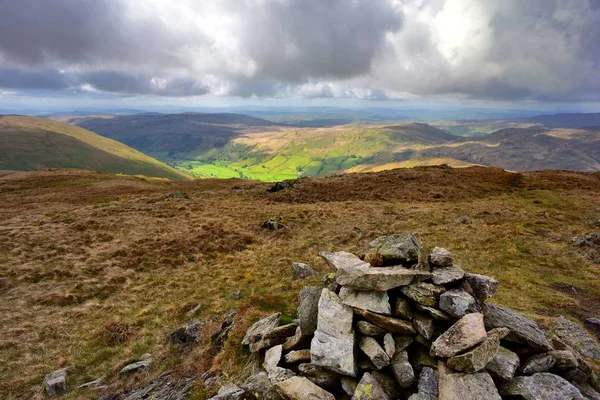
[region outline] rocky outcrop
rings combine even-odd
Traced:
[[[43,382],[43,385],[48,396],[52,397],[59,396],[66,392],[67,388],[66,381],[67,373],[67,369],[63,368],[52,372],[46,375]]]
[[[485,303],[499,288],[498,280],[466,272],[454,264],[454,258],[449,251],[438,247],[428,255],[417,238],[409,234],[385,236],[372,242],[363,261],[349,252],[320,253],[335,271],[335,277],[319,285],[302,289],[299,300],[297,324],[280,325],[280,313],[258,320],[248,331],[242,342],[251,351],[263,356],[265,372],[259,373],[264,390],[288,400],[303,399],[350,399],[469,400],[512,398],[531,399],[597,399],[599,383],[585,357],[595,357],[597,344],[582,328],[565,319],[558,320],[548,337],[534,321],[507,308]],[[246,391],[247,398],[256,398],[255,393],[241,383],[236,387]]]

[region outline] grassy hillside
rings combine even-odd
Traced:
[[[262,119],[235,114],[190,114],[146,114],[116,117],[88,118],[76,122],[103,135],[114,138],[179,169],[201,178],[242,178],[273,182],[305,176],[318,177],[347,172],[364,172],[443,163],[458,167],[474,165],[496,166],[515,171],[546,169],[562,169],[586,171],[600,171],[600,129],[588,128],[578,130],[548,129],[536,124],[519,120],[480,121],[459,121],[437,125],[470,137],[458,136],[428,124],[405,122],[401,123],[355,124],[321,127],[299,127],[278,125]],[[586,115],[582,114],[573,118],[582,121]]]
[[[180,180],[190,179],[187,175],[123,144],[78,127],[46,119],[21,116],[0,116],[0,170],[18,170],[23,171],[53,168],[70,168],[87,169],[110,173],[122,173],[132,175],[142,175]]]
[[[545,325],[553,315],[563,314],[582,323],[585,318],[596,317],[600,306],[599,265],[591,262],[584,248],[574,246],[571,238],[593,232],[600,217],[600,175],[554,171],[515,174],[492,168],[419,167],[408,169],[316,179],[303,179],[293,188],[270,194],[264,191],[272,185],[242,180],[202,180],[153,184],[130,178],[79,171],[45,171],[0,175],[0,332],[0,399],[38,398],[45,373],[69,366],[69,388],[101,376],[112,394],[171,370],[174,376],[196,378],[206,371],[222,372],[225,380],[241,374],[250,357],[239,345],[246,328],[259,316],[280,310],[293,319],[300,289],[321,279],[292,280],[292,261],[307,262],[323,275],[331,272],[317,252],[344,250],[359,253],[371,239],[380,235],[408,231],[418,234],[429,248],[438,245],[449,249],[463,269],[496,277],[502,286],[492,301],[521,311]],[[204,321],[200,345],[184,347],[167,344],[166,334],[192,318]],[[236,325],[223,352],[215,356],[209,354],[210,336],[230,310],[236,310]],[[123,365],[148,351],[156,360],[148,371],[128,376],[117,375]],[[270,231],[259,228],[263,220],[282,217],[285,230]],[[96,399],[104,392],[71,390],[65,399]],[[205,399],[207,393],[199,383],[193,399]],[[170,192],[186,192],[191,199],[169,197]],[[470,224],[456,222],[460,217],[468,217]],[[239,298],[230,294],[239,289]],[[192,315],[186,314],[200,305]]]

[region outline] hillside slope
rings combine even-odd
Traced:
[[[129,147],[123,144],[78,127],[42,118],[19,116],[0,116],[0,170],[13,170],[24,171],[54,168],[70,168],[87,169],[110,173],[122,173],[132,175],[142,175],[180,180],[190,179],[187,175]]]

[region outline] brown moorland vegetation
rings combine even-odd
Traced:
[[[322,179],[301,179],[293,188],[266,194],[269,184],[240,180],[202,180],[174,183],[165,181],[70,170],[0,174],[0,399],[41,398],[43,375],[62,367],[70,367],[69,388],[102,376],[112,392],[136,385],[169,369],[180,375],[196,377],[206,370],[218,370],[230,377],[242,374],[247,357],[239,343],[247,327],[259,316],[278,310],[293,317],[300,287],[318,280],[293,281],[291,267],[293,260],[307,263],[323,274],[330,272],[317,253],[324,250],[360,252],[371,239],[384,234],[409,231],[417,234],[428,244],[447,247],[464,269],[493,276],[502,284],[493,301],[527,314],[542,324],[561,314],[580,322],[600,310],[599,265],[592,262],[583,249],[573,245],[571,238],[599,229],[592,224],[600,219],[600,174],[547,171],[516,174],[493,168],[475,167],[457,169],[441,166],[347,175]],[[167,344],[165,335],[191,318],[185,314],[200,304],[193,317],[205,322],[199,345],[190,349]],[[222,313],[237,309],[235,328],[223,352],[214,357],[208,353],[210,335],[222,321]],[[118,377],[119,368],[145,353],[152,353],[155,361],[149,371],[126,377]],[[261,228],[262,222],[271,217],[280,220],[287,228],[272,232]],[[98,393],[71,390],[65,398],[97,398]],[[204,398],[205,393],[200,384],[193,398]],[[239,288],[240,298],[229,295]],[[456,221],[468,216],[469,224]]]

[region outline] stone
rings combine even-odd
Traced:
[[[366,321],[357,321],[356,327],[358,332],[364,335],[374,337],[384,336],[387,332],[383,329]]]
[[[76,389],[82,390],[83,389],[87,389],[98,388],[102,387],[102,380],[103,379],[99,378],[92,381],[86,382],[76,387]]]
[[[393,334],[388,333],[384,335],[383,340],[383,348],[385,352],[390,358],[394,356],[396,352],[395,341],[392,335]]]
[[[486,339],[487,335],[484,325],[483,314],[479,313],[471,313],[463,317],[459,320],[435,340],[431,347],[430,352],[433,357],[446,358],[452,357],[476,345]]]
[[[214,356],[215,355],[222,351],[231,331],[232,331],[235,326],[235,321],[231,318],[226,318],[222,323],[219,328],[214,331],[211,336],[211,343],[210,354]]]
[[[583,357],[598,360],[600,359],[600,347],[596,341],[582,328],[580,326],[561,316],[558,319],[550,331],[568,345],[583,356]]]
[[[148,368],[151,364],[152,362],[152,358],[144,358],[146,359],[141,359],[138,361],[127,365],[120,370],[119,374],[135,373]]]
[[[263,343],[264,336],[268,334],[279,326],[280,322],[281,313],[275,313],[258,321],[251,326],[246,333],[242,341],[242,345],[251,346],[251,352],[257,352],[269,346],[270,343]],[[281,344],[279,343],[273,343],[272,345]]]
[[[506,382],[513,378],[520,364],[520,360],[517,354],[500,346],[497,352],[492,359],[486,366],[486,369],[494,379],[500,382]]]
[[[511,333],[506,336],[505,340],[514,342],[526,345],[539,352],[544,352],[551,351],[552,348],[543,332],[535,322],[507,308],[489,304],[483,306],[485,318],[485,323],[486,329],[490,330],[495,328],[504,327],[510,329]]]
[[[403,391],[399,385],[395,378],[386,373],[384,373],[377,371],[370,371],[370,373],[374,379],[378,382],[385,393],[392,399],[397,399],[402,395]]]
[[[267,350],[264,357],[263,368],[268,372],[272,371],[277,367],[281,360],[282,356],[283,346],[281,345],[277,345]]]
[[[298,325],[294,323],[283,325],[275,328],[268,332],[264,334],[263,338],[265,339],[282,338],[286,338],[294,335]]]
[[[393,316],[399,318],[407,320],[412,320],[413,316],[413,312],[412,311],[409,303],[406,299],[400,298],[395,298],[392,302],[391,312]]]
[[[485,371],[472,374],[454,372],[445,366],[442,361],[438,367],[439,381],[439,400],[501,400],[500,395],[490,375]]]
[[[419,304],[430,307],[436,307],[438,303],[440,295],[446,291],[445,287],[435,285],[423,282],[401,287],[400,290],[405,297]]]
[[[284,400],[269,379],[267,374],[264,372],[258,372],[260,373],[250,376],[240,387],[247,393],[257,399],[264,400]]]
[[[285,351],[301,349],[310,347],[311,336],[303,334],[300,326],[298,326],[293,336],[288,337],[283,344],[283,350]]]
[[[428,317],[421,314],[417,313],[413,320],[413,326],[417,332],[428,340],[432,338],[435,330],[435,324],[433,318]]]
[[[588,326],[595,332],[598,334],[600,334],[600,319],[598,318],[587,318],[585,321]]]
[[[241,388],[234,384],[229,384],[220,388],[216,396],[209,399],[210,400],[244,400],[246,395],[245,391]]]
[[[264,221],[261,226],[263,229],[274,230],[284,229],[285,225],[280,223],[275,220],[271,218],[271,219]]]
[[[405,350],[414,342],[414,338],[410,336],[401,335],[403,336],[398,336],[394,337],[395,349],[395,354],[401,351]]]
[[[431,278],[431,273],[424,271],[411,270],[403,267],[384,267],[378,268],[369,266],[339,269],[335,276],[337,284],[358,290],[369,291],[384,291],[424,281],[425,280]]]
[[[450,266],[446,267],[434,267],[432,270],[432,282],[436,285],[443,285],[461,280],[464,276],[465,272],[458,266]]]
[[[168,335],[167,340],[174,344],[183,344],[196,343],[198,338],[200,328],[204,325],[201,321],[192,320],[185,326],[180,327],[175,330]]]
[[[377,370],[382,369],[390,364],[390,358],[376,340],[371,337],[365,336],[361,336],[358,341],[359,347],[374,365]]]
[[[440,310],[455,318],[461,318],[465,315],[477,311],[476,301],[470,294],[463,290],[459,289],[453,289],[448,291],[447,291],[440,296],[439,305]]]
[[[416,332],[411,323],[406,321],[395,318],[373,313],[369,311],[360,309],[355,309],[354,312],[364,318],[369,322],[393,334],[397,334],[410,335],[417,333]]]
[[[303,350],[291,351],[284,356],[284,361],[288,364],[292,364],[305,361],[310,361],[311,359],[311,354],[309,349],[305,349]]]
[[[469,273],[465,273],[464,277],[466,281],[470,286],[476,298],[482,303],[489,298],[491,298],[499,288],[499,282],[493,278],[482,275]]]
[[[531,375],[542,372],[546,372],[550,370],[554,365],[556,361],[554,357],[548,353],[543,353],[541,354],[537,354],[530,357],[525,361],[521,367],[521,372],[526,375]]]
[[[276,367],[268,371],[267,370],[269,380],[274,384],[278,382],[282,382],[295,376],[297,375],[292,371],[288,369],[280,367]]]
[[[352,396],[353,396],[357,386],[358,386],[358,381],[357,383],[356,379],[345,376],[344,376],[342,377],[341,378],[341,385],[342,389],[347,395]]]
[[[590,384],[584,383],[582,384],[574,382],[571,382],[582,394],[586,400],[600,400],[600,393],[595,390]]]
[[[299,325],[303,335],[312,335],[316,331],[317,327],[318,303],[324,286],[308,286],[301,289],[299,296],[299,303],[297,313],[299,321]]]
[[[439,394],[438,383],[438,373],[435,369],[428,367],[423,367],[419,376],[418,387],[418,393],[423,396],[429,396],[435,398],[437,398]]]
[[[409,361],[408,352],[404,350],[399,352],[392,358],[391,363],[392,370],[394,375],[400,386],[405,389],[410,387],[414,384],[415,378],[415,373],[413,367]]]
[[[372,267],[370,264],[362,260],[354,254],[342,251],[340,252],[320,252],[319,255],[324,258],[330,267],[335,271],[347,269],[351,270],[354,269],[364,269]]]
[[[428,258],[429,259],[429,263],[433,266],[445,267],[449,267],[453,265],[453,258],[451,253],[447,250],[443,248],[439,247],[435,247],[432,251]]]
[[[452,318],[447,314],[434,308],[425,306],[418,304],[415,305],[415,306],[417,310],[429,316],[438,321],[452,321]]]
[[[337,374],[322,367],[320,367],[310,363],[303,363],[298,366],[299,373],[304,376],[317,385],[323,388],[328,389],[334,390],[338,387],[340,380],[340,375]]]
[[[552,356],[555,360],[554,368],[561,369],[567,369],[576,368],[580,365],[577,358],[572,351],[568,350],[555,350],[547,353]]]
[[[356,366],[354,356],[354,345],[355,339],[352,325],[353,319],[353,313],[352,308],[342,303],[338,296],[333,292],[325,288],[322,293],[318,303],[318,318],[317,329],[311,343],[311,359],[313,364],[328,368],[343,375],[356,376]]]
[[[418,262],[419,255],[421,244],[420,240],[414,235],[410,233],[404,233],[378,237],[369,244],[365,259],[379,261],[377,266],[404,265],[410,266]]]
[[[353,307],[368,310],[376,313],[390,315],[391,313],[391,308],[389,298],[387,292],[373,291],[363,291],[355,290],[347,287],[343,287],[340,289],[339,296],[340,300],[345,304]]]
[[[59,396],[65,393],[67,389],[66,382],[66,378],[68,374],[66,367],[52,372],[46,375],[43,381],[43,385],[48,396],[53,397]]]
[[[465,353],[452,357],[448,359],[447,366],[456,371],[468,373],[475,373],[484,369],[488,363],[492,360],[499,349],[500,345],[500,340],[506,336],[510,331],[506,328],[497,328],[488,332],[486,339],[478,345]]]
[[[553,374],[543,372],[535,374],[531,376],[520,376],[513,379],[501,388],[501,392],[503,396],[514,396],[521,399],[528,400],[563,400],[582,399],[582,396],[578,389],[563,378]]]
[[[275,383],[275,386],[280,393],[289,400],[335,400],[335,396],[316,385],[308,379],[304,377],[300,377],[296,376],[281,382]]]
[[[308,265],[303,263],[298,262],[294,262],[292,266],[293,272],[293,278],[294,280],[299,279],[303,279],[311,277],[319,275],[318,274],[318,273]]]
[[[367,372],[363,375],[356,388],[351,400],[371,400],[375,399],[380,400],[390,400],[390,398],[381,385],[371,374]]]

